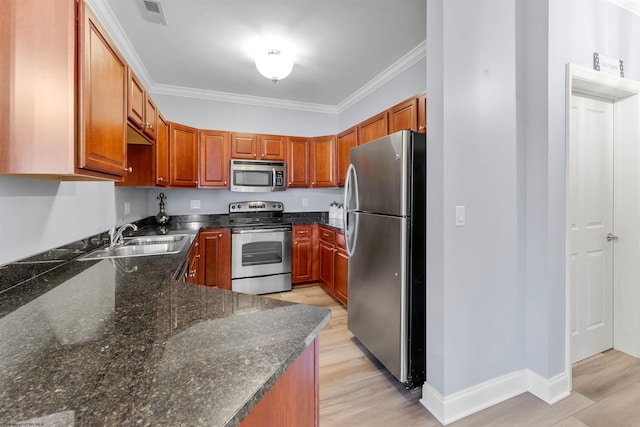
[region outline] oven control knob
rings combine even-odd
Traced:
[[[235,205],[231,205],[231,208],[232,210],[235,209]]]

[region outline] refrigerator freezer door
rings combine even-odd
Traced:
[[[357,206],[360,211],[400,216],[411,216],[409,194],[411,162],[410,155],[411,131],[401,131],[350,149],[350,161],[356,170],[358,181],[358,201]]]
[[[407,235],[409,219],[400,217],[394,217],[356,212],[357,232],[356,236],[357,244],[349,260],[349,287],[348,328],[369,351],[401,382],[406,382],[408,373],[407,276]]]

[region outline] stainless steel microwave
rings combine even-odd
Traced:
[[[230,190],[237,192],[263,192],[282,191],[286,189],[286,163],[279,161],[239,160],[231,160],[230,169]]]

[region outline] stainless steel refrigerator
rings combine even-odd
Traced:
[[[349,257],[348,268],[348,328],[355,336],[389,371],[393,376],[408,388],[420,386],[425,381],[426,347],[426,146],[425,135],[409,131],[401,131],[350,149],[350,165],[345,184],[344,219],[346,248]]]

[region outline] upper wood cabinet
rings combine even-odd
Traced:
[[[74,1],[4,0],[2,4],[2,16],[0,20],[0,108],[0,173],[71,177],[76,173],[76,124],[75,109],[76,103],[75,76],[76,56],[76,5]]]
[[[336,187],[335,161],[336,145],[336,137],[333,135],[320,137],[312,138],[310,146],[311,150],[310,162],[311,166],[311,187]]]
[[[169,186],[169,128],[168,124],[160,114],[158,117],[158,122],[155,149],[155,182],[157,186]]]
[[[366,120],[358,125],[358,134],[359,140],[358,144],[360,145],[384,136],[388,135],[388,112],[384,111]]]
[[[128,75],[127,114],[128,120],[135,130],[145,137],[150,141],[155,141],[157,125],[157,117],[158,113],[155,105],[142,84],[129,67],[128,69]]]
[[[419,97],[418,104],[418,133],[426,133],[426,110],[427,108],[426,93],[422,93]]]
[[[229,171],[230,157],[229,153],[230,143],[230,133],[225,131],[205,130],[199,130],[200,150],[200,174],[199,187],[229,188]]]
[[[183,187],[198,187],[198,169],[199,163],[198,158],[198,131],[194,128],[170,122],[169,125],[169,159],[170,171],[169,182],[170,186]]]
[[[284,136],[272,135],[258,135],[258,158],[261,160],[269,160],[284,161],[286,158],[286,139]]]
[[[306,188],[310,186],[310,175],[309,171],[310,165],[310,142],[308,138],[302,137],[287,137],[287,163],[288,187],[296,188],[297,187]]]
[[[127,97],[126,85],[127,79],[127,65],[118,52],[90,10],[81,1],[79,5],[78,36],[79,48],[78,84],[79,98],[78,118],[79,122],[78,143],[78,168],[104,173],[120,177],[124,175],[126,164],[126,118],[125,114]]]
[[[231,158],[238,159],[257,159],[257,134],[237,133],[231,133]]]
[[[350,162],[350,149],[357,146],[358,138],[358,127],[355,126],[337,135],[336,159],[337,169],[337,186],[344,186],[346,177],[346,172]]]
[[[408,129],[416,131],[418,130],[418,98],[411,98],[400,103],[389,109],[389,133],[392,133],[403,130]]]
[[[251,134],[245,133],[234,133],[231,134],[231,158],[238,159],[265,160],[273,160],[284,161],[286,156],[285,151],[286,145],[284,136]]]

